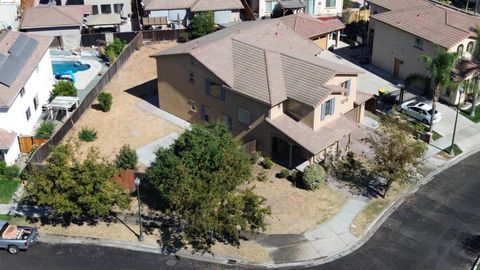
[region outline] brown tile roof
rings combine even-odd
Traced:
[[[367,2],[383,7],[389,10],[393,10],[407,8],[423,5],[427,2],[429,1],[425,0],[367,0]]]
[[[287,16],[279,18],[282,22],[299,34],[306,38],[311,38],[316,37],[330,33],[345,28],[345,26],[340,20],[336,19],[323,20],[312,17],[303,13],[298,13]]]
[[[374,15],[371,17],[377,20],[432,42],[448,49],[451,48],[466,38],[475,36],[474,28],[480,24],[480,18],[457,11],[447,7],[431,3],[427,3],[424,5],[391,11]]]
[[[458,62],[456,66],[452,69],[452,79],[457,82],[460,82],[466,79],[470,79],[473,76],[479,76],[478,71],[480,67],[480,64],[470,60],[466,59],[462,59],[462,60]]]
[[[374,97],[373,96],[373,95],[363,92],[360,91],[359,92],[357,88],[356,98],[354,102],[355,104],[359,105],[364,103]]]
[[[236,25],[158,53],[154,56],[161,56],[181,54],[190,54],[213,73],[228,86],[238,92],[270,105],[276,105],[288,97],[314,107],[332,91],[324,85],[337,74],[359,74],[359,71],[318,58],[314,56],[322,50],[312,42],[299,35],[279,20],[260,20],[258,21],[240,23]]]
[[[359,124],[356,123],[343,116],[341,116],[315,131],[301,122],[298,122],[294,120],[287,115],[284,114],[274,119],[266,118],[266,121],[313,155],[317,154],[321,151],[352,132],[360,128]]]
[[[53,38],[51,37],[29,34],[17,32],[9,32],[4,38],[0,40],[0,53],[5,55],[8,57],[8,52],[15,41],[20,35],[25,35],[31,38],[36,40],[38,43],[34,51],[29,58],[11,85],[7,86],[3,84],[0,84],[0,108],[8,108],[14,100],[29,78],[32,73],[47,51],[51,43]]]
[[[58,6],[44,7],[30,8],[24,11],[20,24],[20,29],[27,29],[47,27],[76,26],[81,26],[83,23],[85,13],[86,14],[90,14],[92,9],[91,5],[68,5],[66,6]]]
[[[197,0],[190,8],[192,12],[208,11],[223,10],[235,10],[244,9],[243,5],[240,0]]]
[[[195,1],[196,0],[150,0],[152,1],[146,3],[145,11],[146,10],[148,11],[153,10],[168,10],[183,9],[187,9],[191,7]]]
[[[16,136],[17,135],[13,132],[9,132],[5,130],[0,128],[0,150],[7,150],[11,147],[15,140]]]
[[[152,0],[146,3],[145,10],[164,10],[185,9],[189,9],[193,12],[207,11],[224,10],[234,10],[243,9],[243,5],[240,0]]]
[[[280,0],[279,3],[280,7],[284,9],[297,9],[304,8],[305,6],[302,1],[298,0]]]

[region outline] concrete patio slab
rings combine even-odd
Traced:
[[[147,166],[147,167],[151,165],[155,160],[156,156],[155,157],[155,153],[160,147],[167,148],[179,137],[178,133],[173,132],[149,144],[144,146],[141,148],[136,150],[138,157],[139,162]]]

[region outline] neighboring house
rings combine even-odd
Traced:
[[[235,137],[256,146],[258,150],[289,167],[293,167],[306,162],[314,162],[324,159],[328,154],[343,150],[349,145],[351,132],[358,129],[357,123],[363,118],[365,95],[357,95],[357,78],[360,71],[315,57],[322,51],[313,42],[298,34],[279,19],[244,22],[177,46],[153,55],[157,61],[159,101],[160,108],[190,122],[209,123],[219,120],[224,121],[230,128]]]
[[[18,32],[9,32],[6,34],[0,34],[0,152],[1,150],[0,159],[6,160],[8,164],[14,163],[19,154],[17,135],[32,135],[34,132],[34,127],[42,112],[42,105],[48,103],[53,83],[53,75],[50,55],[49,50],[49,46],[52,41],[51,37],[27,34]]]
[[[0,31],[4,30],[13,29],[17,29],[18,27],[18,20],[20,13],[20,0],[0,0]]]
[[[331,46],[338,46],[339,41],[340,37],[340,30],[344,29],[345,25],[339,20],[335,18],[324,18],[326,19],[318,18],[318,19],[308,15],[301,13],[295,14],[279,18],[281,21],[293,30],[298,34],[313,41],[316,45],[323,49],[327,49]]]
[[[257,13],[259,18],[267,18],[272,16],[276,12],[281,15],[287,15],[293,13],[302,12],[311,16],[328,17],[336,17],[341,16],[343,9],[343,0],[245,0],[256,14]]]
[[[178,0],[174,1],[168,0],[150,0],[145,2],[145,10],[149,17],[144,19],[144,22],[148,22],[148,25],[158,27],[182,28],[188,26],[189,22],[197,12],[212,11],[214,15],[215,24],[226,24],[240,21],[240,10],[244,8],[240,0]]]
[[[370,38],[373,39],[372,56],[372,63],[398,77],[403,79],[412,73],[419,73],[428,74],[424,63],[417,58],[422,54],[434,56],[438,47],[443,48],[450,52],[458,52],[465,59],[471,59],[471,54],[475,46],[475,27],[480,24],[480,18],[449,7],[431,2],[419,0],[398,1],[394,0],[369,0],[370,6],[376,10],[376,14],[371,16],[370,25],[370,32],[374,31]],[[444,89],[441,96],[442,99],[452,104],[457,104],[465,99],[461,91],[452,91]],[[411,6],[405,6],[408,2]]]
[[[90,14],[92,9],[91,6],[78,5],[72,5],[68,6],[57,6],[43,7],[29,8],[25,10],[22,16],[20,24],[20,31],[30,33],[55,37],[55,42],[58,46],[70,49],[74,49],[80,46],[81,34],[84,23],[85,15]]]

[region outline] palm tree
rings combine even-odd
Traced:
[[[462,84],[463,87],[465,91],[465,93],[472,95],[473,95],[472,105],[471,109],[470,116],[473,117],[475,116],[476,106],[477,99],[480,92],[480,86],[478,83],[478,78],[474,78],[474,79],[464,81]]]
[[[451,75],[452,68],[455,67],[458,60],[458,53],[450,53],[443,49],[439,47],[435,56],[431,58],[429,55],[423,54],[419,56],[419,60],[424,61],[426,68],[430,73],[431,85],[433,91],[432,106],[432,112],[436,111],[436,104],[439,98],[441,88],[446,88],[451,87],[457,84],[452,80]],[[431,133],[433,129],[433,120],[435,113],[432,113],[429,130]]]

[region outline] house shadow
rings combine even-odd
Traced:
[[[151,80],[133,87],[126,90],[124,91],[140,99],[142,99],[157,107],[159,107],[157,79],[153,79]]]

